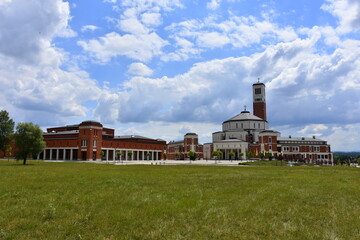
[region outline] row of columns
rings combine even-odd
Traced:
[[[237,155],[237,160],[241,160],[244,159],[245,153],[243,153],[244,155],[240,157],[239,154],[240,153],[242,152],[241,149],[219,149],[222,153],[223,151],[223,159],[230,160],[230,158],[229,153],[234,151],[235,155],[232,160],[234,160]]]
[[[123,154],[120,156],[121,160],[125,160],[125,161],[137,159],[135,160],[147,160],[148,156],[147,158],[146,153],[150,153],[151,155],[148,157],[152,160],[161,160],[159,154],[161,154],[161,151],[157,150],[158,151],[150,150],[139,150],[133,149],[135,150],[130,149],[126,150],[118,149],[102,149],[105,153],[105,160],[107,161],[111,160],[109,158],[109,152],[112,151],[112,160],[115,160],[117,156],[116,152],[120,152]],[[130,158],[128,152],[132,152],[132,154]],[[141,154],[142,159],[140,159],[140,152]]]
[[[119,149],[102,149],[103,152],[104,150],[105,156],[105,160],[108,161],[110,156],[109,155],[110,151],[112,151],[112,160],[115,160],[117,156],[115,152],[122,152],[121,159],[126,161],[135,159],[138,160],[147,160],[147,158],[146,153],[150,153],[149,159],[154,160],[161,160],[161,151],[157,150],[158,151],[150,150],[135,150],[127,149],[129,150]],[[42,159],[46,160],[76,160],[81,158],[83,156],[79,155],[82,152],[77,150],[79,149],[77,148],[50,148],[44,150],[42,153],[43,154]],[[70,155],[67,159],[66,157],[66,150],[70,150]],[[74,156],[74,151],[77,151],[77,156]],[[134,153],[129,157],[128,153],[130,152]],[[37,159],[40,159],[40,153],[37,157]],[[140,152],[141,154],[142,159],[140,159]],[[62,154],[61,159],[60,158],[61,152]]]
[[[42,157],[44,160],[74,160],[74,150],[78,151],[78,148],[57,148],[55,149],[52,148],[48,149],[44,149],[43,153],[42,151],[43,157]],[[70,150],[70,154],[69,159],[66,158],[66,151],[69,150]],[[40,153],[37,157],[37,159],[40,159],[40,155],[41,155]],[[61,152],[62,154],[62,159],[59,158]],[[55,153],[55,159],[53,159],[54,151]],[[48,151],[46,150],[49,150],[49,154],[47,154]],[[78,157],[79,156],[76,156],[76,161]]]

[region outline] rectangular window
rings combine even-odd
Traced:
[[[261,94],[261,88],[255,88],[255,94]]]
[[[268,139],[269,144],[270,143],[272,142],[272,138],[270,136]]]
[[[85,147],[87,146],[87,140],[82,140],[82,145],[80,146]]]
[[[95,139],[93,142],[93,147],[97,147],[97,141]]]

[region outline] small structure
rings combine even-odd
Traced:
[[[183,140],[179,141],[170,141],[167,145],[167,159],[172,160],[180,160],[189,159],[188,154],[191,151],[195,153],[194,159],[202,159],[203,157],[203,145],[199,144],[198,141],[198,134],[194,133],[189,132],[191,133],[186,133]]]

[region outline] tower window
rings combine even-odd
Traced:
[[[255,94],[261,94],[261,88],[255,88]]]

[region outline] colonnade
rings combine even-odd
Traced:
[[[242,160],[246,158],[245,153],[242,152],[241,149],[217,149],[223,153],[222,158],[222,159],[227,160],[231,160],[229,159],[236,160],[234,159],[238,160]],[[232,157],[229,156],[230,151],[231,153],[232,151],[235,155]],[[243,153],[243,156],[239,156],[240,153]]]
[[[161,160],[162,154],[161,156],[162,150],[151,150],[129,149],[122,149],[106,148],[102,148],[103,153],[104,151],[103,161],[110,161],[121,160],[125,161],[142,160]],[[65,148],[45,148],[44,151],[37,156],[37,159],[50,160],[64,160],[62,161],[68,160],[72,161],[73,160],[81,160],[83,151],[79,151],[79,149],[75,147],[73,148],[67,147]],[[118,154],[120,151],[121,155]],[[97,159],[92,159],[95,160]]]
[[[37,159],[50,160],[77,160],[79,156],[78,155],[78,148],[72,148],[68,147],[66,148],[45,148],[44,151],[37,156]]]
[[[104,151],[104,157],[102,160],[110,161],[117,160],[131,161],[138,160],[161,160],[161,155],[162,151],[158,150],[150,150],[130,149],[122,149],[106,148],[102,148],[102,151]],[[118,155],[118,152],[122,153],[120,154],[122,155]]]

